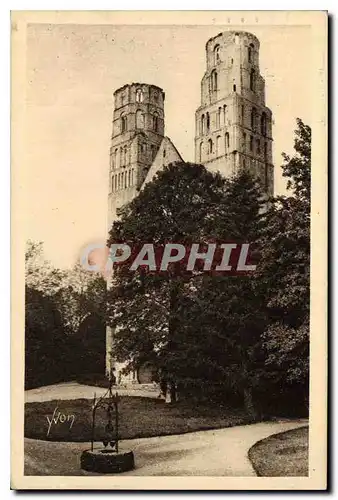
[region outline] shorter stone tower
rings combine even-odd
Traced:
[[[114,92],[114,110],[110,154],[108,216],[109,226],[116,218],[118,209],[126,203],[131,201],[138,193],[147,175],[149,169],[153,162],[164,137],[164,101],[165,95],[162,89],[156,86],[142,83],[134,83],[123,86]]]
[[[114,103],[113,126],[110,151],[108,209],[108,231],[113,222],[118,219],[120,208],[134,199],[148,182],[152,181],[158,172],[168,165],[183,161],[171,140],[164,136],[164,103],[165,95],[162,89],[156,86],[143,83],[133,83],[125,85],[114,92]],[[114,331],[108,326],[106,332],[106,374],[110,375],[114,369],[117,380],[123,379],[130,382],[151,380],[151,371],[147,364],[139,367],[139,370],[128,377],[121,376],[126,363],[118,363],[112,356],[111,349]]]
[[[260,180],[265,192],[269,194],[273,194],[272,133],[272,114],[265,104],[265,82],[260,73],[259,64],[259,41],[252,33],[229,31],[217,35],[206,42],[206,70],[201,83],[201,104],[196,113],[195,157],[195,161],[214,171],[218,171],[226,177],[234,175],[242,168],[250,170]]]

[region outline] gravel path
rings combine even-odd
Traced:
[[[135,457],[135,469],[121,475],[148,476],[256,476],[247,454],[250,447],[256,442],[270,435],[306,425],[308,420],[283,420],[285,421],[266,422],[217,430],[203,431],[180,435],[129,440],[121,442],[120,449],[133,449]],[[83,443],[59,443],[25,439],[25,475],[55,475],[62,476],[97,475],[80,470],[80,455],[83,450],[89,448],[89,444]]]

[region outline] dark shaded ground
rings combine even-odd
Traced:
[[[253,446],[249,451],[249,457],[258,476],[280,477],[289,476],[308,476],[308,426],[274,435],[260,441]]]
[[[189,405],[185,403],[166,404],[163,400],[140,397],[130,397],[126,396],[120,398],[119,411],[119,438],[124,439],[179,434],[201,430],[224,428],[253,422],[244,412],[220,406],[209,407],[198,405]],[[86,442],[91,441],[92,431],[92,421],[91,400],[85,399],[78,399],[74,400],[52,401],[25,403],[25,437],[53,441]],[[98,441],[102,439],[107,418],[104,409],[96,411],[96,429],[94,438]],[[51,422],[54,414],[54,420],[47,435],[49,426],[48,418]]]

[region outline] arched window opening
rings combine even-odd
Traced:
[[[119,173],[118,176],[118,189],[122,188],[121,187],[121,173]]]
[[[206,115],[202,114],[201,119],[201,135],[204,135],[205,133],[205,116]]]
[[[223,108],[219,107],[216,115],[216,128],[218,128],[218,130],[221,126],[221,117],[222,109]]]
[[[216,45],[214,49],[214,63],[215,65],[219,63],[220,61],[220,46],[218,45]]]
[[[233,91],[236,92],[236,84],[233,84]]]
[[[128,116],[125,115],[121,116],[121,133],[125,132],[126,130],[127,132],[127,117]]]
[[[257,112],[255,108],[252,108],[251,115],[251,128],[254,132],[256,128],[256,126]]]
[[[208,111],[206,114],[206,127],[208,133],[210,130],[210,116]]]
[[[211,139],[209,139],[208,142],[208,154],[214,153],[213,152],[213,143]]]
[[[127,170],[125,173],[125,178],[124,187],[127,188]]]
[[[230,133],[226,132],[225,137],[225,150],[228,150],[230,143],[229,138],[229,134]]]
[[[128,162],[127,161],[127,155],[128,151],[127,146],[124,146],[124,165],[126,166]]]
[[[203,151],[203,142],[201,142],[199,146],[199,161],[202,161]]]
[[[145,128],[144,127],[144,114],[141,110],[137,110],[136,113],[136,128],[141,129]]]
[[[227,123],[227,105],[223,105],[223,120],[225,126]]]
[[[117,168],[118,164],[118,149],[116,148],[114,152],[114,168]]]
[[[234,38],[235,44],[237,44],[238,46],[239,42],[239,35],[240,34],[236,33]]]
[[[250,151],[253,151],[253,136],[250,136]]]
[[[153,130],[156,132],[158,132],[159,126],[159,118],[157,113],[154,113],[153,118]]]
[[[124,182],[124,172],[122,172],[121,175],[121,187],[123,190]]]
[[[143,94],[143,91],[141,89],[137,89],[136,92],[136,102],[141,103],[142,103],[144,98]]]
[[[251,63],[253,62],[253,52],[254,48],[253,44],[250,44],[248,48],[248,62]]]
[[[122,146],[120,149],[120,167],[123,167],[124,165],[124,152]]]
[[[129,170],[128,175],[128,186],[131,186],[131,170]]]
[[[267,113],[263,112],[261,118],[261,134],[264,136],[266,136],[267,131],[266,128],[267,128],[266,125],[266,114]]]
[[[216,92],[218,87],[218,80],[217,71],[215,70],[214,69],[211,73],[211,90],[212,92]]]
[[[219,156],[221,152],[220,150],[221,148],[221,136],[217,136],[216,141],[216,155]]]
[[[253,68],[250,72],[250,90],[253,91],[255,90],[255,71]]]

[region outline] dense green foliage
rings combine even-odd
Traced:
[[[166,273],[156,274],[129,271],[127,264],[119,266],[114,273],[108,297],[108,322],[114,329],[113,355],[120,361],[128,360],[127,369],[135,369],[144,359],[152,360],[161,375],[175,383],[180,395],[208,398],[213,397],[241,401],[252,415],[266,411],[270,404],[276,404],[275,396],[280,399],[279,411],[288,398],[307,399],[308,372],[310,170],[311,130],[299,120],[295,143],[295,156],[291,158],[285,155],[283,169],[290,195],[269,200],[269,205],[263,198],[256,180],[244,172],[228,181],[198,165],[181,163],[166,167],[121,213],[121,219],[111,228],[108,244],[124,241],[131,244],[152,243],[163,245],[167,242],[186,243],[216,241],[254,244],[256,249],[257,271],[254,276],[216,276],[195,272],[189,276],[180,269],[181,263],[172,264]]]
[[[86,272],[77,265],[71,270],[59,270],[54,268],[44,259],[42,244],[29,242],[26,254],[25,338],[25,387],[29,388],[71,379],[83,374],[93,372],[104,373],[105,337],[106,283],[100,275]]]
[[[266,413],[298,413],[306,407],[308,400],[309,368],[309,328],[311,129],[297,119],[294,156],[283,155],[283,174],[287,181],[288,195],[267,200],[262,195],[258,181],[243,171],[233,178],[225,179],[200,165],[180,163],[168,166],[140,191],[139,195],[121,210],[121,219],[113,223],[107,243],[123,242],[135,247],[148,242],[162,247],[167,242],[185,244],[219,242],[249,243],[254,250],[250,258],[257,264],[257,272],[249,275],[223,275],[207,274],[198,269],[191,273],[184,272],[186,262],[171,263],[166,273],[130,272],[128,263],[115,268],[108,293],[104,278],[98,274],[86,272],[79,265],[68,271],[55,270],[43,257],[41,244],[29,244],[26,256],[26,381],[27,387],[93,373],[104,373],[106,321],[114,330],[112,356],[119,361],[127,361],[126,370],[136,369],[143,361],[150,361],[156,366],[159,379],[172,383],[180,398],[225,402],[244,406],[251,419]]]
[[[295,154],[292,158],[284,154],[283,174],[288,180],[287,185],[291,192],[289,196],[280,196],[275,199],[271,208],[266,215],[261,243],[262,255],[262,264],[260,268],[260,277],[269,317],[269,325],[263,336],[263,346],[266,351],[266,371],[268,376],[277,386],[298,391],[302,398],[308,399],[309,369],[309,326],[310,304],[310,196],[311,174],[311,129],[298,120],[298,127],[296,131]]]
[[[218,396],[226,390],[230,397],[244,400],[247,410],[253,413],[252,388],[255,382],[254,374],[257,364],[257,345],[260,333],[264,327],[264,315],[259,298],[255,296],[255,282],[251,276],[211,276],[196,272],[189,276],[180,271],[178,263],[161,275],[133,273],[124,266],[120,266],[114,275],[109,300],[109,314],[111,325],[115,330],[113,352],[121,361],[128,358],[130,369],[144,359],[151,359],[166,378],[176,383],[180,393],[203,397]],[[109,244],[118,241],[155,242],[162,245],[167,241],[185,243],[214,241],[243,243],[247,242],[254,243],[259,238],[262,201],[259,189],[254,180],[246,173],[241,173],[236,179],[229,181],[209,172],[201,165],[183,164],[168,167],[127,206],[120,221],[115,223],[110,234]]]

